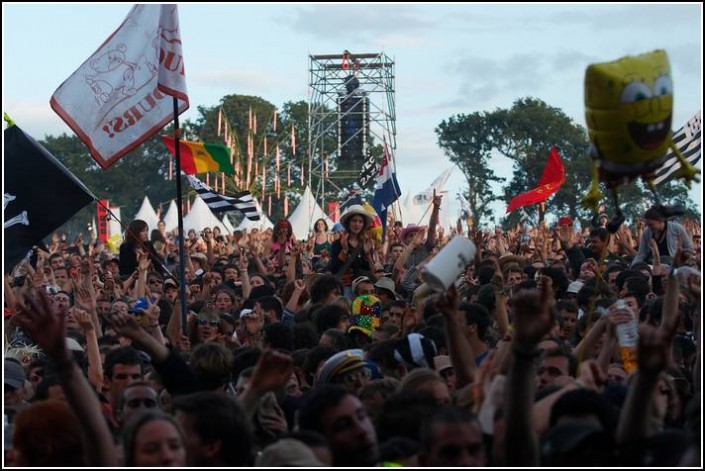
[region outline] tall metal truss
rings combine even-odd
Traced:
[[[358,177],[363,160],[341,162],[341,149],[360,134],[364,132],[364,145],[379,144],[386,140],[393,163],[396,146],[395,80],[395,63],[384,53],[351,53],[345,50],[342,54],[310,55],[309,79],[309,178],[315,177],[318,184],[314,191],[318,199],[324,197],[327,185],[331,185],[338,191],[352,184]],[[344,140],[340,138],[343,121],[351,114],[366,114],[359,117],[364,124],[358,131]],[[347,110],[342,109],[341,103],[346,99],[361,99],[364,105]],[[356,89],[350,90],[351,76],[357,80]],[[335,169],[332,163],[328,169],[328,162],[336,162]]]

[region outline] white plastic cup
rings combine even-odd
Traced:
[[[473,260],[476,252],[476,248],[475,244],[463,235],[456,235],[423,269],[423,279],[430,287],[434,292],[445,292],[455,282],[458,277]]]

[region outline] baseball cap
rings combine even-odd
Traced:
[[[252,309],[242,309],[239,316],[241,319],[248,316],[252,315],[253,311]]]
[[[178,284],[177,283],[174,279],[170,278],[165,278],[163,286],[165,290],[167,287],[171,287],[178,288]]]
[[[570,293],[577,294],[584,285],[584,283],[580,281],[574,281],[569,284],[569,285],[566,291],[568,293]]]
[[[354,294],[355,292],[357,287],[360,283],[367,282],[371,284],[373,284],[372,280],[369,277],[365,276],[359,276],[353,280],[351,287]]]
[[[5,359],[4,366],[4,384],[16,389],[23,387],[25,382],[27,378],[23,368],[19,362],[13,359]]]
[[[453,367],[449,356],[445,355],[439,355],[434,357],[433,361],[436,372],[440,373],[445,370]]]

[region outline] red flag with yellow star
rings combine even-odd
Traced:
[[[553,194],[562,186],[565,181],[565,169],[557,149],[554,147],[550,150],[548,161],[538,185],[535,189],[526,192],[512,198],[507,208],[507,213],[521,207],[544,202],[547,198]]]

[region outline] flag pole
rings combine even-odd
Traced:
[[[182,193],[181,170],[179,135],[180,133],[179,124],[179,118],[178,101],[176,97],[173,97],[174,117],[175,156],[176,164],[176,170],[175,174],[176,180],[178,205],[177,203],[178,230],[179,252],[180,294],[182,325],[182,333],[186,335],[187,331],[186,289],[185,276],[184,232],[183,226]]]

